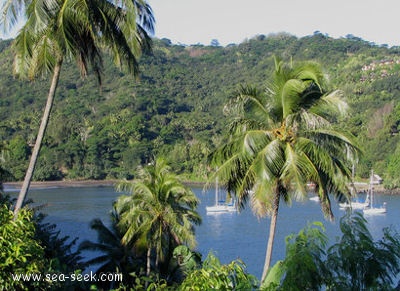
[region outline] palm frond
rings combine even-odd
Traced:
[[[284,184],[286,189],[291,189],[296,200],[303,200],[307,193],[306,186],[308,179],[311,175],[312,169],[309,168],[310,166],[307,160],[301,152],[297,152],[292,146],[291,144],[286,144],[285,153],[285,165],[283,166],[281,178]]]
[[[55,49],[57,46],[47,34],[43,34],[40,38],[36,40],[35,47],[31,57],[28,71],[28,75],[29,79],[34,79],[39,73],[41,76],[45,76],[53,71],[59,59],[57,58],[58,56],[57,49]]]
[[[29,2],[28,0],[4,0],[1,4],[0,9],[1,13],[0,22],[0,29],[1,29],[5,32],[7,32],[14,27],[15,23],[16,24],[23,14],[23,10],[25,9]]]
[[[336,90],[325,94],[319,98],[317,102],[310,108],[310,112],[322,116],[326,118],[331,117],[337,118],[339,116],[344,116],[348,113],[349,107],[347,103],[343,100],[342,95],[342,91]]]
[[[288,116],[285,120],[286,125],[295,129],[298,131],[306,131],[318,129],[323,128],[331,128],[332,125],[331,122],[324,117],[320,115],[314,113],[309,110],[300,109],[299,111],[295,113]]]
[[[363,152],[360,147],[355,141],[354,137],[349,134],[339,131],[338,130],[322,128],[307,132],[306,136],[313,139],[320,146],[328,149],[332,151],[332,155],[334,155],[338,157],[342,157],[346,160],[357,160],[357,156]]]
[[[319,91],[322,91],[325,84],[324,83],[325,77],[323,72],[319,64],[315,62],[309,62],[311,61],[306,62],[302,62],[293,67],[292,74],[293,78],[305,81],[309,81],[316,85],[319,89]]]
[[[91,221],[90,225],[91,229],[96,230],[97,232],[98,237],[97,241],[100,243],[118,244],[120,240],[120,239],[117,234],[112,232],[110,229],[105,226],[103,222],[99,219],[95,219]]]
[[[285,82],[280,91],[280,99],[282,111],[282,118],[285,119],[289,115],[298,110],[300,101],[301,93],[307,88],[305,83],[300,80],[294,79],[290,79]]]
[[[276,187],[277,179],[272,179],[267,182],[265,181],[257,181],[253,188],[249,193],[250,197],[250,205],[253,212],[259,217],[264,217],[272,214],[273,208],[273,200],[274,196],[278,194],[276,190],[277,190],[277,185]]]

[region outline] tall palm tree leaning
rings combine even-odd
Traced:
[[[62,66],[64,60],[75,60],[80,70],[82,76],[86,76],[90,66],[101,84],[102,50],[108,49],[113,55],[115,63],[121,67],[126,67],[131,74],[138,75],[138,64],[137,60],[142,50],[150,49],[151,40],[148,34],[153,32],[154,20],[150,6],[143,0],[136,0],[132,1],[120,0],[114,2],[110,0],[7,0],[3,3],[0,24],[5,29],[12,27],[21,15],[21,11],[25,12],[26,23],[19,32],[14,42],[15,57],[14,64],[14,73],[19,77],[33,79],[37,77],[52,73],[51,83],[44,112],[25,178],[14,211],[17,213],[25,199],[35,167],[42,141],[48,122]]]
[[[350,176],[350,164],[346,163],[351,157],[355,158],[359,151],[351,136],[333,127],[331,120],[339,113],[344,113],[347,107],[339,91],[327,92],[326,87],[326,80],[322,71],[318,64],[311,62],[295,64],[284,64],[280,59],[275,59],[275,68],[271,82],[265,92],[249,86],[243,86],[225,108],[227,114],[233,117],[229,140],[214,153],[212,161],[218,168],[216,175],[223,181],[228,191],[236,194],[241,209],[249,199],[254,213],[260,217],[271,215],[270,230],[262,279],[266,276],[270,264],[280,199],[289,204],[293,200],[305,199],[307,193],[306,184],[311,181],[315,183],[325,217],[333,219],[329,194],[339,199],[349,198],[350,193],[346,184]]]
[[[151,164],[140,170],[138,179],[133,181],[122,181],[117,186],[117,190],[130,193],[130,195],[124,195],[119,197],[115,204],[115,208],[120,217],[119,226],[125,234],[122,239],[123,244],[146,248],[147,256],[146,272],[149,276],[151,269],[152,260],[156,269],[159,269],[159,263],[167,259],[171,256],[175,247],[182,244],[186,244],[189,248],[193,248],[195,245],[194,225],[201,224],[201,218],[196,210],[198,204],[198,200],[194,193],[187,187],[181,183],[176,175],[170,172],[170,168],[166,163],[164,159],[158,158]],[[155,255],[155,259],[151,259],[153,252]]]

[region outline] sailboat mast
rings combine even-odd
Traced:
[[[215,205],[218,205],[218,200],[219,198],[218,189],[219,191],[218,187],[219,189],[218,181],[218,177],[216,177],[215,190]]]
[[[352,166],[352,170],[351,183],[351,187],[350,192],[351,190],[351,196],[352,196],[358,192],[353,190],[355,190],[354,180],[355,174],[355,166],[353,162]],[[352,192],[354,191],[355,193]]]
[[[373,201],[374,197],[373,192],[373,170],[371,170],[370,185],[370,204],[371,206],[369,207],[373,208]]]

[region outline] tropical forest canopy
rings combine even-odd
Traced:
[[[337,125],[353,133],[365,152],[357,166],[357,176],[367,178],[371,168],[384,178],[385,185],[392,188],[400,186],[400,145],[399,141],[400,113],[400,47],[379,46],[351,35],[338,39],[317,32],[310,36],[300,38],[284,33],[265,36],[261,35],[237,45],[219,47],[217,42],[212,46],[197,45],[193,46],[174,45],[167,39],[155,39],[152,53],[140,58],[140,76],[137,80],[113,67],[111,59],[104,60],[103,84],[99,87],[94,75],[83,80],[73,64],[64,64],[49,125],[34,176],[34,180],[131,178],[135,176],[136,167],[152,160],[154,156],[165,156],[174,171],[185,176],[189,180],[204,180],[210,170],[207,165],[209,155],[223,140],[228,128],[229,117],[224,114],[224,106],[241,85],[251,84],[264,89],[274,68],[274,56],[297,63],[304,60],[320,62],[329,77],[332,89],[341,89],[350,107],[350,113],[347,118],[335,120]],[[9,180],[19,180],[23,179],[42,114],[50,80],[45,78],[32,82],[17,80],[12,73],[13,54],[10,41],[0,40],[0,135],[7,150],[4,167],[11,173]]]

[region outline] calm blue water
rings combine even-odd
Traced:
[[[245,262],[248,272],[260,278],[264,262],[265,252],[269,230],[269,218],[257,219],[248,208],[240,213],[206,214],[205,207],[214,203],[214,194],[213,190],[203,193],[201,188],[192,188],[201,201],[198,211],[203,219],[202,225],[196,228],[197,250],[201,252],[204,259],[210,250],[214,251],[223,263],[228,263],[238,258]],[[116,193],[112,187],[89,187],[85,188],[62,188],[31,190],[28,196],[38,204],[48,204],[42,211],[48,214],[47,221],[57,224],[63,235],[68,235],[72,238],[79,237],[79,241],[86,239],[96,241],[96,232],[90,229],[89,224],[92,219],[100,218],[105,222],[109,221],[108,214],[112,207],[112,203],[120,194]],[[284,258],[285,252],[285,237],[292,233],[297,233],[309,223],[316,221],[323,221],[331,243],[333,243],[340,234],[338,227],[339,219],[344,213],[333,201],[333,211],[336,218],[336,222],[325,221],[317,202],[307,200],[303,202],[296,202],[290,207],[281,204],[274,247],[274,253],[272,263]],[[381,238],[382,228],[393,225],[400,232],[400,196],[377,195],[376,199],[378,203],[387,202],[388,214],[367,217],[370,230],[376,239]],[[10,195],[16,195],[15,191],[11,191]]]

